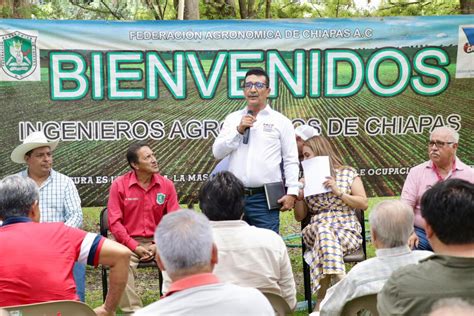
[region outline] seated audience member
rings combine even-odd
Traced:
[[[129,248],[132,252],[130,263],[127,285],[119,304],[120,309],[126,316],[143,307],[142,302],[135,290],[135,275],[139,262],[145,262],[154,260],[156,248],[153,242],[153,232],[165,214],[179,209],[176,191],[173,182],[159,174],[158,164],[153,151],[145,142],[137,142],[130,145],[125,156],[132,170],[117,178],[111,185],[108,203],[108,218],[110,225],[110,230],[115,240]]]
[[[271,230],[250,226],[242,220],[245,200],[243,183],[228,171],[218,173],[202,186],[199,196],[200,207],[202,211],[211,221],[215,242],[219,251],[219,264],[215,265],[214,273],[222,282],[228,282],[242,286],[257,288],[262,291],[269,292],[282,296],[293,310],[296,305],[296,291],[294,278],[290,261],[285,243],[279,235]]]
[[[208,219],[203,215],[190,210],[182,210],[164,216],[157,228],[154,236],[157,248],[156,255],[156,260],[160,268],[168,273],[172,281],[170,289],[165,296],[158,301],[136,312],[135,316],[176,315],[274,315],[273,309],[265,297],[256,289],[221,283],[217,277],[211,272],[218,261],[218,250],[213,241],[212,230]]]
[[[345,277],[334,286],[329,289],[326,296],[321,305],[320,315],[340,315],[345,304],[351,300],[359,297],[380,292],[383,286],[386,281],[394,271],[401,267],[410,264],[415,263],[433,254],[429,251],[411,251],[408,245],[408,239],[413,229],[414,215],[412,209],[408,205],[401,201],[390,200],[381,202],[375,206],[370,215],[369,219],[371,227],[371,235],[372,241],[376,249],[376,257],[367,260],[355,265]]]
[[[314,310],[319,311],[319,306],[325,295],[331,281],[339,281],[345,274],[345,267],[343,257],[358,250],[362,244],[362,229],[356,214],[357,209],[363,210],[367,208],[368,202],[362,181],[355,168],[345,165],[337,154],[333,146],[325,136],[315,136],[306,140],[303,145],[303,155],[305,160],[320,156],[329,156],[331,171],[331,176],[322,184],[331,191],[324,193],[310,196],[303,198],[303,190],[301,190],[296,202],[294,214],[296,221],[303,221],[309,213],[311,222],[302,230],[303,239],[307,248],[303,256],[310,268],[312,293],[317,295],[317,302]],[[313,175],[305,173],[305,179],[309,179]]]
[[[83,221],[83,216],[80,197],[77,189],[71,178],[53,169],[54,155],[54,151],[57,147],[59,141],[49,142],[42,131],[30,133],[23,141],[23,143],[17,146],[11,153],[11,160],[16,163],[26,165],[25,169],[18,173],[19,176],[31,178],[37,185],[39,189],[39,206],[41,214],[40,222],[63,222],[68,226],[81,229]],[[73,269],[73,276],[75,280],[77,293],[81,301],[85,303],[86,265],[76,262]]]
[[[73,268],[75,261],[95,266],[102,264],[110,266],[110,288],[105,303],[95,309],[96,315],[115,315],[115,311],[127,280],[130,251],[125,247],[113,241],[108,240],[98,235],[67,226],[63,223],[39,223],[40,213],[38,200],[39,194],[36,184],[30,179],[16,175],[4,178],[0,183],[0,218],[4,221],[0,229],[0,253],[3,254],[0,263],[0,307],[35,303],[58,300],[78,300],[73,274]]]
[[[458,179],[450,179],[438,183],[425,192],[421,200],[421,211],[426,223],[425,229],[427,237],[436,254],[424,260],[417,265],[410,265],[402,268],[393,273],[378,296],[378,309],[381,315],[422,315],[429,312],[433,303],[443,298],[450,298],[455,297],[468,300],[474,299],[474,192],[474,184]]]
[[[433,251],[427,239],[424,227],[425,221],[421,214],[420,205],[420,201],[423,193],[433,185],[440,181],[453,178],[462,179],[474,183],[474,170],[460,160],[456,155],[457,150],[459,143],[459,133],[450,127],[438,127],[431,132],[428,144],[428,153],[430,160],[414,167],[410,171],[405,181],[401,195],[401,199],[412,207],[415,214],[415,220],[414,231],[409,240],[409,245],[412,249],[427,250]]]
[[[447,316],[451,315],[460,316],[474,316],[474,305],[473,305],[466,301],[458,298],[445,298],[447,299],[442,299],[435,303],[433,305],[431,312],[428,316]]]

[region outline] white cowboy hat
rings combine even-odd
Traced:
[[[304,141],[305,141],[315,136],[319,136],[320,134],[317,129],[311,126],[307,125],[301,125],[295,128],[295,132],[296,136],[298,136]]]
[[[43,132],[39,131],[40,132],[34,132],[30,134],[24,139],[23,143],[15,148],[11,154],[11,160],[16,163],[25,163],[24,157],[26,153],[36,148],[42,147],[49,146],[52,152],[57,146],[59,141],[49,142]]]

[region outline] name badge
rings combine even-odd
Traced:
[[[273,129],[273,124],[265,123],[263,125],[263,131],[267,132],[271,132]]]

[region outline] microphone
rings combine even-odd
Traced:
[[[250,128],[246,128],[244,131],[243,138],[243,144],[248,144],[249,138]],[[253,115],[253,111],[252,110],[248,110],[247,115]]]

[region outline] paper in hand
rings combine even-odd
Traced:
[[[331,191],[331,189],[327,189],[322,185],[327,179],[325,178],[331,176],[330,167],[329,156],[318,156],[301,162],[303,167],[305,184],[304,191],[304,197],[306,197],[317,194],[325,193]]]

